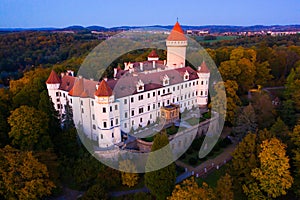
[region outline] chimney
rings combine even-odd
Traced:
[[[96,90],[98,90],[99,84],[98,82],[96,85]]]
[[[104,77],[103,80],[105,80],[107,83],[108,78],[107,80],[107,77]]]
[[[140,70],[143,71],[143,64],[144,63],[140,62]]]
[[[183,63],[182,64],[181,62],[180,67],[183,68]]]
[[[116,78],[117,72],[117,68],[114,68],[114,78]]]
[[[124,62],[124,66],[125,66],[124,70],[128,70],[128,67],[126,62]]]
[[[63,78],[65,74],[63,71],[61,74],[61,78]]]
[[[155,69],[155,61],[153,61],[153,69]]]

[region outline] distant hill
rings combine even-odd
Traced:
[[[206,30],[212,33],[236,32],[259,31],[296,31],[294,30],[300,31],[300,25],[273,25],[267,26],[263,25],[245,26],[220,25],[208,25],[198,26],[182,25],[183,30]],[[109,31],[128,30],[138,28],[147,28],[151,27],[158,28],[172,29],[173,25],[164,25],[142,26],[123,26],[108,28],[101,26],[97,26],[97,25],[85,27],[76,25],[63,28],[44,27],[42,28],[0,28],[1,33],[2,32],[6,32],[27,31],[29,30],[34,31],[76,31],[74,32],[83,31]]]

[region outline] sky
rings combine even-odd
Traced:
[[[65,27],[73,25],[79,25],[84,26],[97,25],[107,27],[145,25],[173,25],[178,17],[180,23],[186,25],[240,25],[244,26],[255,25],[277,25],[300,24],[300,0],[187,0],[124,0],[0,0],[0,28],[26,28],[49,27]]]

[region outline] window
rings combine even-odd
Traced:
[[[132,120],[132,125],[134,125],[134,120]]]
[[[155,96],[155,92],[153,92],[153,98]]]
[[[91,101],[92,106],[94,106],[94,101]]]
[[[181,85],[181,89],[183,89],[183,85]]]
[[[195,86],[195,82],[193,82],[193,86]]]
[[[131,97],[131,103],[135,102],[134,101],[134,97]]]
[[[171,104],[170,103],[170,100],[167,100],[167,105]]]
[[[205,84],[203,83],[205,82],[201,81],[201,85]]]
[[[119,124],[118,119],[117,117],[115,120],[115,124],[118,125]]]
[[[112,138],[114,138],[114,132],[112,132]]]
[[[124,115],[125,117],[126,119],[128,117],[128,113],[126,111]]]
[[[81,99],[81,105],[83,105],[83,101]]]
[[[201,97],[203,95],[203,91],[201,91]]]
[[[118,110],[118,105],[115,105],[115,110]]]
[[[187,88],[187,84],[185,84],[185,88]]]
[[[149,94],[148,92],[147,97],[150,98],[150,93]]]
[[[127,104],[127,99],[124,99],[124,104]]]
[[[143,95],[139,95],[138,98],[138,100],[143,100]]]
[[[124,128],[127,128],[127,123],[124,123]]]
[[[196,81],[196,85],[198,85],[198,81]]]
[[[101,134],[101,139],[103,139],[103,134]]]
[[[93,129],[96,130],[96,125],[93,124]]]
[[[189,83],[189,87],[191,87],[191,83]]]
[[[71,97],[70,102],[72,105],[72,99]]]
[[[57,109],[60,109],[61,108],[59,103],[58,105],[57,103]]]
[[[65,93],[63,93],[63,97],[65,97]]]
[[[152,119],[152,114],[150,114],[150,119]]]
[[[155,109],[155,104],[153,104],[153,109]]]
[[[181,89],[179,88],[181,87],[177,86],[177,90]]]
[[[95,116],[96,115],[92,114],[92,119],[95,120]]]
[[[150,105],[148,105],[148,111],[150,111]]]
[[[132,116],[134,116],[134,110],[132,110],[131,113]]]
[[[103,107],[102,110],[103,113],[106,113],[106,107]]]
[[[113,127],[113,120],[111,118],[111,127]]]
[[[160,91],[158,91],[158,95],[160,95]]]
[[[175,91],[175,87],[173,87],[173,91]]]
[[[139,114],[143,113],[143,107],[142,107],[140,108],[139,109]]]
[[[103,127],[106,128],[107,128],[107,122],[103,122]]]
[[[168,88],[168,93],[170,93],[170,88]]]
[[[165,94],[165,89],[163,89],[163,94]]]
[[[160,103],[158,103],[158,108],[160,108]]]
[[[84,113],[84,109],[82,108],[81,112]]]
[[[196,97],[198,95],[198,91],[196,91]]]
[[[208,81],[206,81],[206,86],[208,83]]]
[[[59,96],[59,92],[56,92],[56,96]]]
[[[110,106],[110,112],[112,112],[112,106]]]
[[[58,97],[57,102],[60,102],[60,99]]]
[[[142,123],[143,122],[143,118],[140,118],[140,122]]]
[[[175,98],[173,98],[172,102],[175,103]]]

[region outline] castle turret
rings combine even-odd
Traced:
[[[95,93],[95,108],[97,111],[95,114],[97,125],[98,138],[98,142],[99,146],[105,148],[110,147],[117,143],[121,142],[120,119],[120,106],[118,101],[115,101],[114,95],[112,90],[105,80],[102,80],[99,85]]]
[[[46,82],[48,93],[48,94],[52,100],[52,102],[56,105],[54,105],[57,110],[60,110],[61,108],[60,99],[61,95],[61,91],[60,93],[59,89],[61,82],[61,80],[58,75],[57,75],[55,71],[52,70]],[[57,102],[57,104],[54,103]]]
[[[208,97],[208,90],[210,74],[210,71],[207,66],[205,62],[203,61],[201,65],[201,66],[198,67],[198,69],[197,73],[199,78],[198,82],[197,97],[197,102],[199,106],[205,106],[207,105]]]
[[[166,41],[167,51],[167,66],[171,69],[173,69],[183,67],[185,66],[186,52],[187,43],[187,39],[184,34],[184,32],[178,22],[177,21]]]

